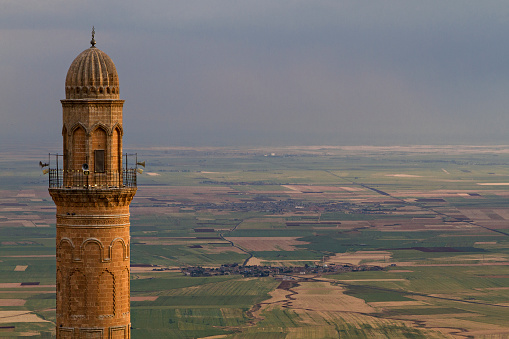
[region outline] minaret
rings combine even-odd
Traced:
[[[95,47],[94,29],[92,33],[91,47],[79,54],[68,69],[65,86],[66,99],[61,101],[63,109],[63,155],[55,155],[56,163],[52,161],[50,167],[49,192],[57,208],[56,216],[57,304],[57,338],[130,338],[130,236],[129,205],[136,192],[136,168],[127,168],[128,160],[122,154],[122,138],[123,134],[122,113],[124,100],[119,100],[119,83],[117,71],[110,57]]]

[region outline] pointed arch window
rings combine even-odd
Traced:
[[[104,173],[105,171],[105,150],[95,150],[94,153],[94,160],[95,158],[94,168],[96,173]]]
[[[107,139],[107,135],[106,131],[103,127],[99,126],[93,131],[92,136],[92,148],[94,151],[93,155],[94,173],[104,173],[106,169],[106,157]]]

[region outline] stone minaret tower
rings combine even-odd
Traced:
[[[56,217],[57,303],[57,338],[130,338],[130,236],[129,205],[136,192],[136,168],[127,168],[127,157],[122,157],[122,138],[123,134],[122,113],[124,100],[119,100],[119,82],[116,68],[110,57],[96,47],[93,30],[91,47],[78,55],[69,68],[65,85],[66,99],[61,101],[63,109],[63,155],[56,155],[56,165],[51,163],[49,192],[57,208]]]

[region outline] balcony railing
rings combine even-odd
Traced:
[[[87,174],[81,170],[64,171],[61,169],[57,169],[49,168],[49,188],[85,189],[97,189],[137,187],[137,182],[136,169],[134,168],[124,169],[118,172],[112,172],[96,173],[90,172]]]

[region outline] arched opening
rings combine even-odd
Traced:
[[[116,288],[116,297],[115,310],[117,314],[124,314],[130,311],[130,288],[129,269],[125,268],[117,274],[115,278]]]
[[[82,258],[84,261],[86,267],[93,267],[99,265],[103,260],[103,248],[102,244],[99,240],[95,239],[88,239],[82,246]]]
[[[86,163],[86,134],[84,129],[79,125],[74,131],[72,135],[72,170],[81,170],[82,165]]]
[[[93,171],[96,173],[105,173],[107,166],[107,157],[106,153],[107,145],[107,133],[102,127],[98,127],[93,131],[92,136],[92,157]]]
[[[71,315],[86,315],[86,291],[87,289],[86,278],[84,274],[78,270],[71,273],[71,275],[69,279],[69,283],[66,290],[68,291],[69,311]]]
[[[110,246],[111,246],[111,261],[115,263],[122,262],[126,258],[127,254],[127,249],[124,242],[122,238],[118,238],[114,240]]]
[[[120,130],[117,126],[113,132],[111,146],[112,154],[111,158],[112,164],[112,171],[115,172],[119,172],[121,168],[121,162],[122,160],[121,155],[122,151],[121,146],[121,134]]]
[[[100,287],[97,291],[97,305],[100,305],[97,310],[98,315],[115,315],[115,279],[113,275],[110,271],[106,270],[100,274],[98,283]]]
[[[67,266],[65,265],[70,265],[73,259],[74,252],[74,248],[70,240],[66,239],[62,239],[59,244],[57,250],[57,261],[61,262],[62,265]]]
[[[58,269],[57,268],[56,281],[56,295],[57,303],[56,301],[57,310],[57,314],[62,314],[63,312],[62,308],[63,304],[62,302],[64,299],[64,293],[63,286],[62,281],[63,283],[63,278],[60,270]]]
[[[64,125],[62,129],[63,143],[63,155],[64,153],[63,160],[63,167],[64,173],[68,168],[68,163],[67,163],[69,159],[68,158],[68,132],[66,126]]]

